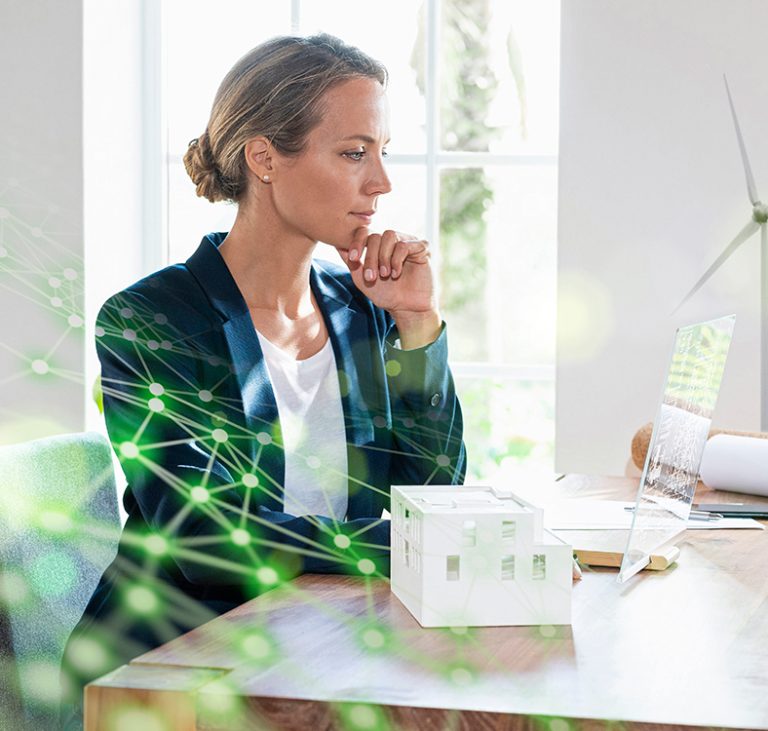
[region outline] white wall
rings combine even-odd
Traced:
[[[629,458],[631,438],[638,427],[654,418],[676,326],[732,312],[738,314],[733,344],[713,425],[741,429],[758,429],[759,371],[759,241],[751,239],[685,307],[672,317],[672,311],[717,255],[747,222],[752,214],[722,78],[727,73],[760,192],[768,196],[768,135],[764,132],[768,111],[768,2],[753,0],[564,0],[562,7],[562,47],[559,200],[559,263],[556,470],[622,475]]]
[[[83,304],[82,35],[82,10],[80,1],[38,0],[19,2],[4,0],[0,6],[0,231],[0,443],[10,443],[49,434],[82,429],[84,422],[83,397]],[[37,358],[46,363],[49,372],[35,373],[30,366]]]

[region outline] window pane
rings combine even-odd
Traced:
[[[185,261],[195,250],[205,234],[216,231],[229,231],[236,215],[236,209],[234,205],[222,202],[214,204],[205,199],[196,196],[195,188],[181,162],[176,162],[169,165],[169,206],[168,217],[169,239],[169,263]]]
[[[164,61],[167,67],[165,99],[169,129],[168,146],[170,154],[182,154],[186,151],[189,140],[202,134],[205,129],[214,97],[220,83],[228,71],[243,54],[270,37],[290,33],[290,2],[271,2],[267,13],[261,3],[255,3],[251,0],[220,0],[215,7],[205,0],[163,0],[163,39],[165,46]]]
[[[468,457],[467,483],[488,481],[499,475],[514,475],[524,464],[526,471],[551,475],[554,464],[554,402],[555,390],[553,381],[521,381],[463,377],[455,372],[456,389],[461,403],[464,420],[464,435]]]
[[[301,34],[310,34],[323,31],[339,37],[346,42],[356,46],[385,65],[389,74],[388,94],[391,110],[391,142],[388,149],[392,153],[423,153],[425,149],[425,107],[423,89],[424,71],[423,32],[421,32],[419,3],[412,0],[388,0],[384,8],[379,0],[305,0],[301,5]]]
[[[440,74],[441,144],[445,150],[470,150],[524,154],[555,154],[557,150],[558,124],[559,44],[559,0],[441,0],[441,22]]]
[[[441,262],[441,309],[450,325],[452,358],[457,361],[487,361],[520,365],[549,364],[554,360],[555,324],[557,170],[552,165],[516,165],[444,170],[441,176],[441,209],[440,232]]]

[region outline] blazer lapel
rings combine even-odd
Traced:
[[[370,475],[368,458],[364,446],[372,443],[374,439],[371,409],[373,394],[365,394],[373,384],[361,384],[359,374],[372,373],[371,352],[372,345],[368,319],[365,313],[355,308],[350,293],[338,284],[332,276],[324,272],[318,262],[313,262],[310,282],[328,329],[336,362],[344,415],[347,444],[349,507],[348,512],[350,516],[361,513],[370,514],[367,509],[373,502],[373,494],[366,486],[376,482],[376,475]]]
[[[283,507],[283,489],[285,474],[285,462],[276,401],[256,332],[245,301],[217,248],[227,234],[217,233],[204,237],[198,249],[187,262],[187,266],[198,281],[222,320],[223,331],[230,353],[233,373],[238,384],[243,413],[243,419],[250,438],[243,444],[260,479],[261,504],[271,510],[281,511]],[[270,481],[265,475],[270,475],[277,484]]]

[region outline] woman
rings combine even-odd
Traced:
[[[388,136],[384,67],[330,35],[306,38],[282,37],[264,43],[239,60],[220,85],[205,134],[191,142],[183,162],[201,197],[237,202],[237,217],[230,233],[207,234],[190,260],[147,277],[108,300],[99,314],[97,331],[106,423],[129,482],[124,501],[129,516],[115,561],[106,572],[69,643],[65,659],[65,682],[77,703],[84,683],[302,571],[388,574],[389,523],[382,518],[392,484],[461,483],[465,469],[461,414],[448,365],[445,327],[437,310],[428,243],[394,231],[369,232],[379,197],[392,189],[383,164]],[[334,245],[347,267],[311,260],[318,240]]]

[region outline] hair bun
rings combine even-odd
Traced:
[[[206,130],[199,138],[195,138],[190,141],[186,152],[183,158],[184,165],[187,173],[196,187],[196,193],[199,197],[203,197],[211,202],[215,202],[229,199],[222,182],[210,145],[210,140]]]

